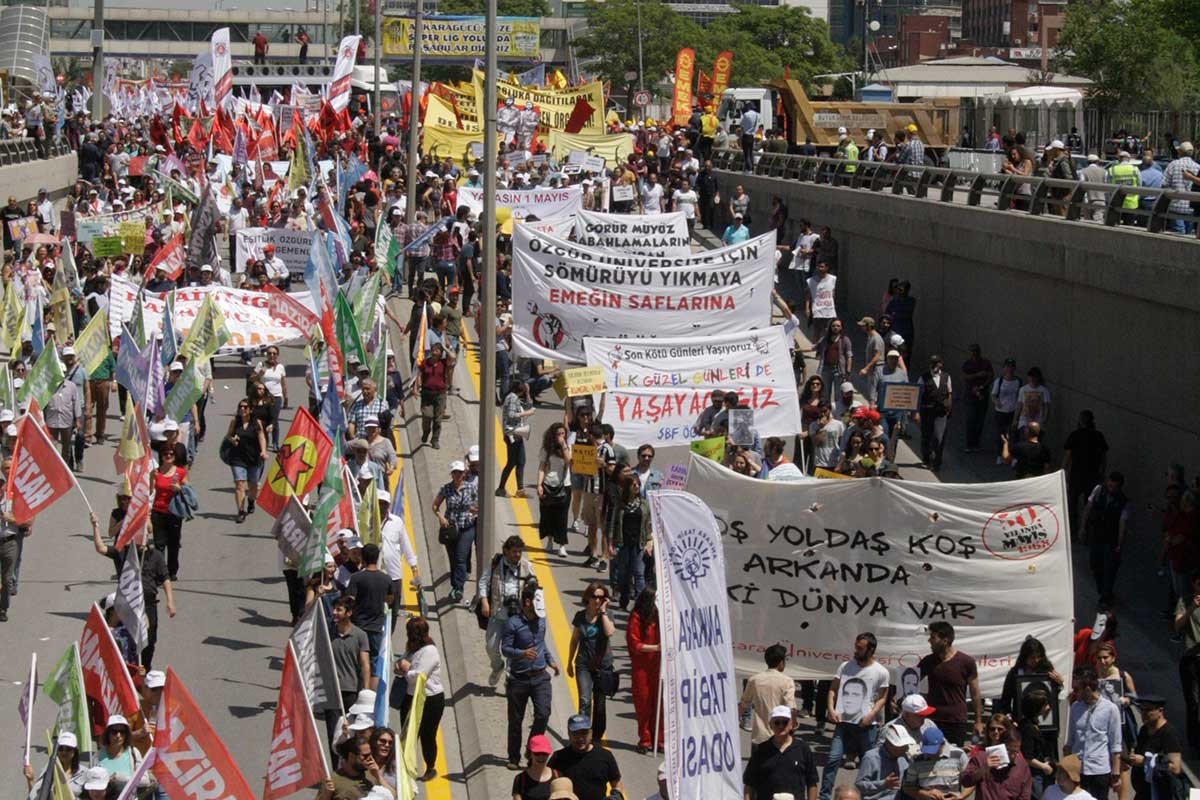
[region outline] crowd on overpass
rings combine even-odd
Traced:
[[[402,736],[378,720],[380,703],[396,708],[403,725],[420,704],[421,780],[436,779],[438,720],[451,703],[439,648],[424,617],[412,616],[394,633],[404,581],[419,562],[412,540],[393,508],[397,434],[414,409],[421,418],[421,446],[439,450],[447,398],[460,391],[466,345],[482,304],[495,305],[498,385],[480,400],[498,403],[507,450],[499,486],[479,486],[479,447],[461,454],[429,510],[449,566],[445,612],[473,608],[509,719],[502,758],[514,774],[512,797],[593,800],[622,795],[621,761],[655,751],[660,639],[645,494],[665,481],[652,445],[619,447],[601,407],[567,402],[561,420],[537,430],[528,422],[559,370],[539,358],[517,357],[512,341],[511,231],[486,231],[459,191],[480,188],[483,159],[421,156],[410,175],[398,117],[376,132],[364,114],[332,114],[313,130],[217,116],[210,127],[161,118],[68,118],[63,133],[78,140],[82,174],[60,210],[43,197],[23,211],[11,197],[4,218],[4,337],[12,352],[1,385],[6,477],[15,479],[33,425],[44,429],[67,469],[112,483],[117,507],[92,522],[94,548],[123,571],[130,552],[139,553],[146,631],[124,613],[114,592],[100,606],[136,689],[140,719],[113,710],[90,719],[88,748],[69,730],[58,734],[58,753],[73,795],[99,799],[140,780],[139,797],[168,794],[140,764],[154,745],[168,653],[156,651],[159,597],[174,617],[176,583],[188,580],[186,518],[214,503],[213,487],[195,487],[188,470],[200,458],[229,464],[238,525],[263,519],[255,503],[273,465],[285,470],[299,408],[329,433],[338,470],[310,489],[314,518],[334,489],[368,512],[342,516],[309,575],[299,552],[281,560],[293,625],[326,624],[342,691],[340,707],[323,713],[334,770],[318,790],[318,798],[407,797],[393,758]],[[883,288],[879,308],[839,309],[837,283],[846,270],[832,231],[803,221],[797,241],[779,243],[776,304],[791,337],[803,426],[795,441],[756,436],[717,455],[734,472],[769,481],[817,474],[900,479],[898,442],[915,437],[923,464],[938,473],[948,446],[1011,466],[1016,479],[1066,468],[1072,510],[1100,601],[1096,622],[1077,631],[1073,673],[1061,674],[1035,638],[1011,642],[1013,687],[996,699],[981,696],[973,657],[956,649],[953,626],[934,622],[915,677],[928,687],[896,686],[876,660],[875,637],[863,631],[831,681],[793,682],[784,648],[770,648],[740,699],[753,744],[744,771],[747,798],[951,800],[977,791],[984,800],[1128,800],[1182,796],[1181,756],[1200,747],[1200,547],[1195,485],[1173,470],[1159,517],[1172,598],[1164,611],[1187,648],[1179,665],[1188,706],[1170,709],[1117,664],[1116,578],[1135,508],[1097,421],[1085,411],[1073,430],[1054,414],[1053,382],[1024,354],[1003,353],[1004,343],[971,344],[961,366],[916,347],[919,287],[899,278]],[[412,301],[406,320],[385,309],[408,348],[339,321],[336,335],[310,351],[304,383],[289,377],[274,344],[258,363],[245,351],[245,383],[217,393],[209,359],[224,343],[178,341],[167,329],[158,344],[141,316],[98,349],[87,332],[95,319],[117,313],[112,286],[133,285],[140,298],[213,285],[270,295],[302,279],[269,247],[241,252],[236,234],[250,228],[331,233],[336,287],[372,312],[378,295]],[[504,189],[584,187],[583,208],[646,215],[682,211],[691,233],[709,232],[734,245],[767,225],[782,233],[789,211],[777,203],[769,220],[751,220],[746,191],[719,178],[707,159],[703,113],[693,125],[636,126],[625,162],[573,171],[541,147],[504,142],[496,181]],[[538,509],[538,532],[548,551],[570,559],[569,543],[586,539],[579,561],[596,572],[572,621],[566,664],[547,643],[544,603],[521,537],[508,539],[482,562],[472,563],[480,494],[511,495]],[[17,599],[23,545],[38,525],[15,517],[12,498],[0,501],[0,621],[34,617]],[[613,639],[626,642],[637,732],[636,756],[606,747],[608,704],[617,693]],[[547,737],[554,680],[561,668],[577,684],[580,706],[564,721],[568,743],[556,750]],[[245,140],[265,132],[302,180],[249,169]],[[747,398],[719,390],[694,427],[722,436]],[[147,386],[125,372],[121,351],[144,348],[161,359]],[[888,383],[921,386],[919,407],[901,411],[880,402]],[[808,715],[830,747],[822,769],[795,723]],[[105,445],[120,418],[121,475],[86,451]],[[1187,142],[1164,175],[1197,181]],[[572,471],[574,448],[595,447],[597,474]],[[866,152],[922,160],[918,139],[892,151],[875,141]],[[130,244],[104,227],[136,220],[145,237]],[[1042,719],[1061,697],[1069,701],[1069,715],[1053,726]],[[128,550],[126,517],[142,510],[143,529]],[[495,237],[496,263],[481,263],[480,237]],[[950,417],[965,415],[964,441],[951,443]],[[1048,676],[1030,691],[1015,688],[1025,673]],[[495,297],[481,294],[482,272],[494,272]],[[208,427],[217,405],[232,421]],[[846,141],[842,156],[855,161],[863,151]],[[406,222],[410,186],[415,184],[413,222]],[[97,755],[90,767],[78,763],[81,748]],[[47,779],[28,768],[31,792]],[[839,771],[853,762],[859,770],[851,781]],[[188,402],[168,402],[178,387]]]

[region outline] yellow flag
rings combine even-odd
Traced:
[[[553,73],[551,84],[557,89],[561,90],[568,88],[568,82],[565,76],[561,71],[562,70],[556,68]]]
[[[124,413],[122,430],[116,453],[128,464],[132,464],[143,456],[145,451],[141,443],[137,421],[138,411],[131,396],[127,395]]]
[[[180,349],[179,354],[193,360],[199,360],[210,357],[222,346],[229,341],[230,337],[223,314],[213,299],[212,293],[205,298],[196,316]]]
[[[25,305],[18,299],[14,281],[10,281],[6,289],[4,297],[3,318],[4,343],[11,353],[15,345],[19,347],[21,330],[24,326]]]
[[[421,774],[418,770],[417,763],[418,731],[423,715],[425,692],[426,674],[420,673],[417,678],[411,692],[413,702],[405,728],[401,754],[405,771],[412,779],[416,779]],[[409,782],[404,780],[398,780],[397,785]],[[433,765],[426,765],[427,770]]]
[[[77,338],[74,345],[78,362],[89,375],[97,370],[104,361],[110,350],[109,336],[107,316],[105,310],[100,308]]]
[[[364,544],[374,544],[381,547],[381,521],[377,490],[373,480],[364,492],[356,513],[358,529]]]

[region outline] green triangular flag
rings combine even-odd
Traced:
[[[366,363],[366,353],[361,338],[354,313],[343,292],[339,291],[335,301],[335,332],[339,346],[343,354],[347,360],[352,354],[358,358],[359,363]]]

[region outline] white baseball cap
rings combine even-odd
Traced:
[[[101,790],[107,789],[110,781],[110,773],[103,767],[98,766],[87,769],[86,773],[85,782],[83,787],[86,791]]]
[[[364,689],[359,691],[356,697],[355,703],[349,708],[347,713],[355,715],[370,713],[374,713],[376,698],[376,691],[368,689]]]
[[[478,445],[472,445],[467,452],[467,461],[476,462],[480,460],[480,453]]]
[[[464,463],[460,460],[457,460],[450,463],[449,468],[449,472],[453,473],[454,471],[466,472]]]
[[[777,705],[771,710],[769,719],[786,719],[791,720],[793,717],[793,709],[785,705]]]
[[[901,703],[902,712],[914,714],[925,717],[932,715],[936,709],[929,705],[923,696],[919,694],[909,694]]]
[[[78,749],[77,736],[72,732],[68,731],[64,731],[58,734],[56,744],[60,747],[69,747]]]
[[[144,685],[148,688],[160,688],[165,686],[166,677],[164,672],[157,670],[153,670],[146,673],[144,680]]]

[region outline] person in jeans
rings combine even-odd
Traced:
[[[495,492],[496,497],[507,496],[504,487],[511,472],[515,474],[517,487],[514,496],[520,498],[525,497],[524,480],[524,468],[526,463],[525,438],[528,434],[528,424],[525,420],[534,414],[535,410],[529,398],[528,387],[522,382],[512,382],[509,387],[509,392],[504,398],[502,410],[502,424],[506,450],[506,462],[501,473],[498,487]]]
[[[1121,785],[1122,725],[1120,709],[1101,693],[1096,670],[1086,666],[1074,670],[1073,692],[1076,699],[1070,706],[1068,722],[1068,734],[1063,750],[1066,755],[1077,754],[1082,764],[1080,786],[1095,798],[1105,800],[1111,790],[1115,790]]]
[[[579,697],[579,712],[590,719],[592,734],[602,739],[606,728],[606,696],[600,686],[599,673],[612,668],[613,655],[609,643],[615,632],[615,625],[607,613],[610,597],[607,587],[598,582],[591,582],[584,591],[584,608],[577,613],[572,621],[572,630],[567,665],[567,676],[575,678]]]
[[[442,486],[433,502],[433,510],[437,516],[442,531],[454,531],[444,538],[440,533],[439,538],[445,546],[451,570],[450,581],[451,585],[450,598],[453,603],[463,600],[463,592],[474,546],[478,516],[478,483],[465,480],[466,468],[464,462],[456,460],[450,464],[450,481]],[[440,509],[444,502],[446,508],[444,512]]]
[[[492,669],[489,679],[489,685],[495,686],[504,672],[504,662],[500,652],[502,636],[509,617],[520,610],[520,594],[524,586],[534,579],[531,564],[524,556],[524,543],[519,535],[511,535],[504,541],[501,552],[493,557],[488,567],[483,570],[478,579],[477,590],[480,606],[480,614],[489,621],[485,637],[485,648],[488,654]]]
[[[853,649],[853,658],[842,663],[828,689],[826,717],[835,727],[821,782],[820,800],[829,799],[846,751],[861,756],[869,752],[875,745],[878,729],[878,717],[886,702],[890,680],[888,670],[873,659],[877,644],[875,635],[866,631],[856,638]]]
[[[528,703],[533,701],[533,721],[529,736],[545,734],[551,709],[552,697],[552,683],[547,667],[557,676],[561,670],[546,645],[545,638],[547,626],[544,609],[540,610],[539,588],[532,582],[526,584],[521,593],[521,613],[510,616],[506,623],[502,639],[501,651],[509,666],[505,689],[507,701],[507,768],[516,771],[520,769],[523,721]]]

